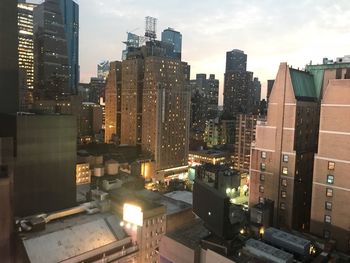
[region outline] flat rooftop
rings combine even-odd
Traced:
[[[134,190],[123,188],[119,188],[110,192],[112,199],[119,200],[123,202],[127,200],[132,200],[134,199],[137,204],[139,201],[141,207],[145,209],[150,209],[158,207],[162,205],[166,207],[166,214],[169,215],[174,214],[187,209],[192,209],[192,205],[189,204],[181,200],[177,200],[159,193],[151,191],[146,189],[138,190]]]
[[[200,244],[202,239],[203,239],[209,235],[210,233],[204,226],[204,222],[200,219],[196,219],[194,222],[181,228],[169,233],[166,233],[166,236],[192,249],[196,249]]]
[[[41,231],[35,232],[21,233],[21,235],[25,249],[31,262],[46,262],[59,262],[84,253],[123,239],[127,237],[124,231],[120,226],[120,219],[111,213],[99,213],[94,215],[83,214],[79,214],[58,219],[50,222],[46,224],[46,229]]]
[[[177,200],[182,201],[192,206],[193,200],[193,196],[192,192],[186,191],[175,191],[164,194],[164,195],[170,198]]]

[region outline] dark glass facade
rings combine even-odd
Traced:
[[[182,37],[181,33],[171,28],[168,28],[162,32],[161,39],[162,43],[163,42],[169,43],[173,45],[173,51],[168,55],[172,58],[176,58],[181,60],[182,44]]]
[[[76,135],[77,133],[76,120],[74,116],[40,115],[21,115],[17,116],[13,115],[0,116],[0,122],[2,123],[0,131],[0,137],[15,136],[15,156],[16,160],[14,174],[14,204],[16,216],[26,216],[38,213],[55,211],[70,207],[75,205],[76,195],[75,175],[76,153]]]

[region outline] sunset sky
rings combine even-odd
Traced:
[[[313,63],[321,63],[324,56],[333,59],[350,53],[350,0],[298,0],[288,1],[266,0],[186,0],[79,0],[80,12],[80,58],[81,82],[88,82],[91,76],[96,76],[96,64],[102,60],[120,60],[127,30],[140,35],[144,35],[144,16],[152,16],[158,18],[157,34],[159,39],[163,29],[171,27],[181,32],[183,36],[183,60],[191,64],[191,77],[194,78],[196,73],[214,73],[220,81],[220,103],[222,100],[222,90],[226,51],[234,49],[242,49],[248,56],[248,70],[254,72],[254,76],[259,77],[263,86],[262,96],[265,96],[266,81],[275,77],[280,62],[286,62],[296,68],[302,68],[312,60]]]

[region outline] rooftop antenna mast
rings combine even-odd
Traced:
[[[148,16],[146,17],[145,18],[145,37],[151,41],[154,41],[156,38],[156,32],[157,18],[152,17]]]

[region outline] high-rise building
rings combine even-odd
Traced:
[[[206,74],[197,74],[195,80],[191,80],[190,85],[191,83],[191,137],[199,138],[203,138],[206,122],[211,119],[215,119],[218,115],[218,102],[219,84],[219,80],[215,79],[215,75],[211,73],[208,79],[206,78]]]
[[[350,198],[350,183],[349,179],[350,161],[350,124],[349,120],[350,110],[350,63],[344,59],[345,62],[319,65],[307,65],[306,70],[314,74],[316,82],[322,95],[320,115],[320,122],[317,154],[315,154],[314,169],[312,191],[311,220],[310,232],[328,240],[335,240],[337,249],[349,253],[350,251],[350,210],[346,208]]]
[[[257,103],[258,97],[260,99],[260,92],[257,90],[261,89],[260,84],[257,78],[253,83],[253,73],[246,71],[247,55],[242,51],[235,49],[226,53],[226,69],[224,79],[224,113],[234,118],[236,114],[241,113],[249,114],[255,112],[257,109]]]
[[[33,22],[33,10],[35,5],[23,2],[19,2],[18,5],[18,55],[19,66],[20,91],[20,110],[27,110],[33,102],[33,94],[32,94],[34,87],[34,45]]]
[[[34,32],[35,36],[34,40],[35,58],[35,97],[42,99],[57,99],[71,92],[69,85],[70,81],[69,72],[69,65],[67,44],[67,40],[65,31],[63,15],[59,0],[46,0],[46,1],[34,8]]]
[[[89,102],[98,103],[99,103],[101,98],[102,98],[103,101],[105,101],[105,94],[106,80],[103,78],[99,78],[94,77],[90,78],[90,83]]]
[[[317,148],[317,140],[319,117],[319,105],[318,100],[319,96],[314,81],[313,75],[307,72],[289,68],[286,63],[281,63],[276,78],[268,107],[267,121],[257,121],[256,140],[252,145],[252,150],[250,170],[250,207],[269,199],[274,201],[274,223],[280,227],[292,228],[299,230],[309,230],[314,154]]]
[[[107,79],[110,67],[110,62],[108,60],[100,62],[97,66],[97,78],[106,80]]]
[[[121,124],[121,88],[122,66],[122,62],[118,61],[110,62],[110,68],[108,76],[106,81],[105,98],[106,98],[105,105],[105,143],[109,143],[114,141],[120,144]]]
[[[246,71],[247,65],[247,56],[243,51],[236,49],[234,49],[231,51],[226,52],[226,67],[225,71]]]
[[[238,170],[243,173],[249,173],[250,161],[250,156],[251,144],[255,139],[257,115],[238,114],[235,123],[236,123],[235,128],[235,144],[233,156],[234,169]]]
[[[93,140],[94,136],[100,132],[102,128],[102,110],[101,106],[95,103],[87,102],[83,102],[82,104],[81,115],[79,119],[80,123],[79,128],[79,137],[85,138],[91,141]]]
[[[0,1],[0,78],[0,114],[12,114],[19,111],[18,86],[18,38],[17,15],[17,1],[8,0]],[[13,229],[13,162],[14,155],[13,146],[14,137],[12,133],[5,136],[0,135],[0,221],[0,250],[1,260],[5,262],[15,262],[13,244],[14,246]],[[5,126],[1,121],[0,128]]]
[[[181,33],[171,28],[166,28],[162,33],[161,37],[161,41],[164,42],[169,43],[173,45],[173,49],[171,53],[170,54],[169,53],[170,57],[175,58],[181,60],[182,46],[182,37]]]
[[[184,170],[187,165],[189,126],[189,100],[190,96],[189,85],[189,66],[185,63],[167,56],[167,45],[159,41],[150,41],[143,46],[128,53],[127,59],[117,64],[121,67],[121,76],[113,72],[114,65],[112,64],[107,82],[106,93],[106,125],[105,141],[110,142],[115,134],[121,144],[138,145],[155,163],[153,174],[161,177],[168,172],[173,174],[173,170],[183,166]]]
[[[18,86],[18,37],[17,14],[17,1],[5,0],[0,2],[0,44],[1,42],[0,51],[0,113],[15,113],[19,111]]]
[[[184,73],[184,68],[188,67],[187,63],[174,59],[158,57],[147,57],[145,60],[145,78],[142,105],[142,150],[151,153],[156,163],[155,169],[158,174],[168,172],[173,173],[172,169],[180,167],[187,166],[188,158],[189,120],[190,92],[188,86],[188,82]]]
[[[254,113],[258,113],[256,112],[258,111],[261,99],[261,84],[258,78],[256,77],[254,77],[253,82],[253,91],[254,97],[253,105],[253,109],[252,109]]]
[[[76,138],[77,132],[75,116],[61,115],[39,115],[29,114],[27,115],[0,115],[0,137],[14,137],[16,142],[14,150],[15,154],[14,181],[14,212],[15,216],[26,216],[38,213],[47,212],[64,209],[75,205],[76,195],[75,175],[76,153]]]
[[[63,19],[63,23],[67,42],[67,50],[69,70],[69,85],[71,94],[77,94],[77,91],[80,78],[79,53],[79,5],[72,0],[59,0]]]

